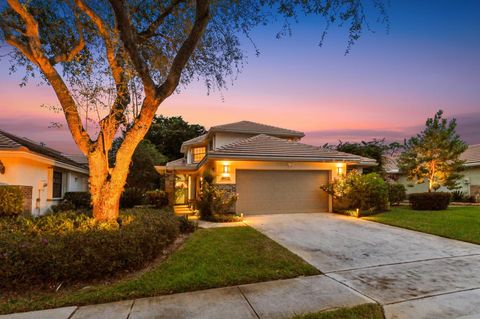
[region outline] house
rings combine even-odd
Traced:
[[[460,156],[460,159],[464,160],[464,170],[461,174],[465,176],[459,181],[459,190],[467,195],[480,196],[480,144],[470,145],[466,151]],[[392,158],[386,168],[387,172],[391,178],[405,185],[408,193],[424,192],[428,191],[428,187],[426,183],[420,184],[415,184],[407,179],[398,169],[395,158]],[[441,186],[440,191],[447,191],[449,190]]]
[[[206,134],[184,142],[180,148],[185,157],[169,162],[164,166],[156,167],[158,172],[165,175],[165,189],[171,201],[177,204],[186,204],[198,198],[203,174],[208,171],[215,175],[214,183],[229,192],[238,194],[236,213],[252,214],[332,211],[332,200],[320,187],[351,168],[359,169],[377,164],[374,160],[350,154],[301,143],[300,141],[304,136],[303,132],[246,121],[222,125],[213,126]]]
[[[55,150],[25,138],[19,137],[9,133],[0,130],[0,185],[13,185],[20,186],[24,194],[24,212],[36,215],[41,215],[48,211],[49,207],[58,203],[66,192],[77,191],[86,191],[88,187],[88,166],[72,159]]]

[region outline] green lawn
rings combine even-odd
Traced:
[[[432,234],[473,243],[480,244],[480,207],[451,207],[443,211],[415,211],[406,207],[394,207],[391,211],[372,216],[366,217],[364,219],[391,225],[410,229]]]
[[[382,319],[384,318],[381,306],[377,304],[367,304],[349,308],[343,308],[331,311],[314,313],[298,316],[297,316],[292,319]]]
[[[97,285],[87,289],[67,290],[56,293],[50,292],[36,292],[22,293],[18,295],[6,295],[2,293],[0,299],[0,313],[8,313],[57,307],[69,305],[81,305],[108,302],[120,300],[234,285],[294,277],[305,275],[317,275],[319,271],[286,249],[250,227],[233,227],[229,228],[205,229],[196,232],[175,252],[166,260],[148,271],[108,285]]]

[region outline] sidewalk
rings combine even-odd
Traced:
[[[295,315],[326,310],[343,307],[350,307],[361,304],[372,303],[373,301],[334,280],[323,275],[308,277],[304,277],[251,284],[169,295],[78,307],[67,307],[33,312],[21,313],[0,316],[0,319],[91,319],[95,318],[110,319],[142,319],[179,318],[212,319],[219,318],[240,319],[289,318]]]

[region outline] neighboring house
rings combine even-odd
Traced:
[[[186,204],[198,198],[203,174],[208,170],[215,176],[214,183],[230,192],[238,194],[236,209],[237,213],[254,214],[331,211],[331,198],[320,187],[348,169],[353,168],[361,169],[368,166],[376,165],[375,160],[319,147],[300,143],[304,133],[297,131],[246,121],[212,127],[206,134],[184,142],[181,147],[184,157],[155,168],[162,174],[166,174],[165,187],[170,199],[177,204]]]
[[[464,169],[462,173],[464,176],[459,182],[460,189],[458,189],[468,195],[480,196],[480,144],[475,145],[470,145],[466,151],[459,157],[463,160],[465,160]],[[416,184],[412,181],[408,181],[406,177],[399,170],[396,164],[396,159],[392,157],[386,167],[387,173],[395,180],[407,186],[407,193],[424,192],[428,191],[428,187],[426,183],[420,184]],[[441,187],[439,191],[449,191],[447,188]]]
[[[88,165],[83,164],[73,160],[63,155],[57,151],[25,138],[22,138],[0,130],[0,185],[14,185],[21,186],[25,196],[24,207],[25,212],[31,213],[35,215],[41,215],[48,211],[50,206],[59,203],[65,192],[76,191],[86,191],[88,187]]]

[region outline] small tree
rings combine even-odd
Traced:
[[[469,147],[456,132],[456,119],[448,120],[442,117],[444,112],[440,109],[433,118],[427,119],[425,128],[421,133],[405,142],[405,151],[400,155],[398,163],[399,169],[406,174],[408,180],[420,184],[428,182],[428,192],[435,191],[443,185],[449,189],[459,189],[458,180],[463,176],[459,173],[463,170],[464,161],[460,160],[460,155]]]

